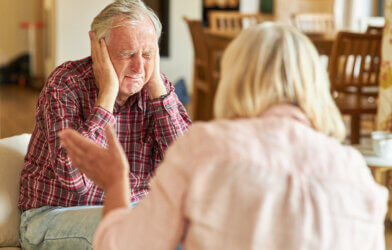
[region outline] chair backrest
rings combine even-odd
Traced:
[[[335,31],[335,26],[334,17],[332,14],[326,13],[297,13],[292,15],[291,20],[292,24],[298,29],[305,33],[334,33]]]
[[[222,32],[237,33],[244,29],[254,25],[262,22],[261,13],[241,13],[237,11],[211,11],[209,14],[209,23],[210,27],[209,27],[212,32]]]
[[[191,20],[185,17],[184,16],[183,20],[187,23],[191,36],[194,49],[193,87],[192,104],[192,120],[208,120],[212,118],[212,103],[213,97],[212,86],[212,74],[210,71],[214,70],[210,66],[209,43],[202,24],[201,20]]]
[[[196,61],[207,61],[207,46],[204,33],[204,28],[202,22],[199,20],[192,20],[185,17],[183,17],[184,21],[187,23],[191,36],[194,49],[194,56]]]
[[[328,68],[331,85],[332,90],[345,92],[350,89],[353,90],[353,86],[361,95],[362,89],[361,87],[377,87],[379,82],[379,76],[381,60],[381,48],[382,34],[353,33],[351,32],[339,32],[333,46],[329,63]]]
[[[213,119],[213,105],[215,96],[218,86],[219,81],[221,76],[221,61],[224,51],[227,47],[231,41],[231,39],[226,37],[217,35],[217,34],[210,33],[206,35],[208,60],[207,79],[208,79],[209,91],[210,100],[209,101],[210,105],[206,111],[207,116],[207,120]]]
[[[211,34],[205,30],[200,20],[191,20],[185,17],[182,19],[184,19],[188,26],[191,34],[194,48],[194,74],[193,85],[192,108],[192,120],[209,120],[213,117],[212,113],[214,96],[218,84],[220,73],[220,61],[224,50],[231,40],[231,38],[228,38],[219,34]]]
[[[384,27],[382,26],[378,26],[368,25],[366,32],[366,33],[375,34],[382,34]]]

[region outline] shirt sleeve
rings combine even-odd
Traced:
[[[71,128],[76,130],[89,139],[104,146],[106,145],[106,141],[104,137],[104,127],[109,123],[114,124],[115,120],[112,113],[100,107],[94,107],[86,119],[82,118],[82,112],[80,104],[80,97],[77,97],[76,93],[65,86],[74,86],[74,79],[68,78],[65,83],[55,84],[47,89],[43,101],[42,105],[44,117],[43,125],[48,144],[50,161],[56,176],[63,186],[69,190],[81,194],[88,192],[95,184],[77,169],[72,164],[65,150],[60,144],[57,133],[67,128]]]
[[[149,195],[143,200],[133,209],[121,209],[115,210],[106,215],[99,225],[95,234],[93,246],[95,249],[174,249],[181,243],[187,222],[184,215],[186,197],[189,180],[191,173],[191,168],[185,168],[186,157],[184,153],[185,148],[176,141],[169,149],[165,158],[152,181],[152,186]]]
[[[162,98],[150,100],[150,104],[154,118],[154,137],[156,141],[159,146],[160,153],[160,159],[163,159],[163,154],[168,146],[179,136],[184,134],[187,130],[191,122],[191,121],[183,105],[178,99],[177,95],[175,94],[173,85],[170,83],[164,75],[161,75],[164,81],[167,89],[168,90],[168,94]]]

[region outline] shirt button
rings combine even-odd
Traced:
[[[165,106],[166,109],[169,109],[170,107],[167,103]]]

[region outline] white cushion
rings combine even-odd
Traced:
[[[19,235],[20,211],[17,205],[19,194],[19,187],[20,173],[24,165],[24,158],[30,138],[30,134],[23,134],[21,135],[0,139],[0,247],[6,247],[19,246]]]

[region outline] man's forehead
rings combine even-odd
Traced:
[[[130,18],[123,15],[118,15],[120,16],[115,17],[112,24],[111,31],[112,31],[120,27],[125,27],[131,29],[142,29],[146,31],[144,32],[151,32],[155,33],[155,28],[153,23],[149,17],[145,15],[143,15],[139,18],[134,20],[128,19]]]
[[[149,23],[141,22],[135,23],[123,22],[117,24],[112,27],[109,34],[110,40],[114,39],[127,40],[134,38],[142,39],[144,38],[150,40],[156,40],[156,35],[155,28],[151,25]]]
[[[149,36],[136,36],[128,31],[127,35],[123,34],[119,36],[111,36],[110,40],[108,44],[108,49],[113,52],[118,53],[121,55],[126,55],[134,53],[138,51],[149,52],[154,51],[157,45],[157,41],[156,41],[155,37]]]

